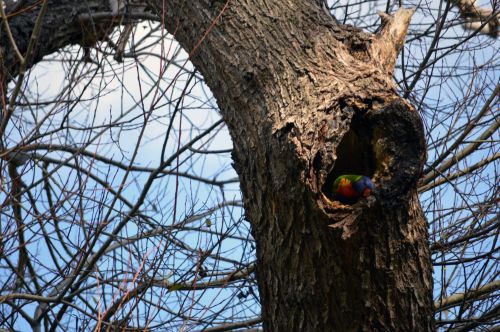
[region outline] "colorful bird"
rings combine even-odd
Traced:
[[[333,184],[332,194],[334,199],[344,204],[353,204],[357,202],[361,197],[365,197],[369,196],[374,189],[374,186],[369,177],[361,175],[342,175],[337,178]]]

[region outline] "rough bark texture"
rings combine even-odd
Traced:
[[[155,6],[156,14],[165,16],[167,27],[188,51],[216,97],[234,142],[234,165],[240,177],[247,217],[252,225],[257,245],[257,269],[264,327],[271,331],[432,331],[432,280],[426,225],[415,190],[425,156],[423,129],[418,115],[410,105],[396,94],[391,76],[395,59],[383,58],[382,54],[396,56],[407,29],[383,28],[379,36],[369,35],[350,27],[339,25],[313,1],[296,0],[184,1],[166,1],[166,11],[162,12],[161,2]],[[328,187],[337,175],[346,173],[364,174],[374,178],[378,189],[377,195],[352,206],[331,206],[321,199],[321,192],[329,195]],[[199,47],[195,47],[216,18],[217,22]],[[58,5],[55,0],[48,13],[56,14]],[[386,31],[397,37],[395,42],[387,41]]]

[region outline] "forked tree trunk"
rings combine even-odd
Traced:
[[[433,331],[431,266],[427,238],[427,228],[416,193],[416,185],[425,157],[425,145],[421,120],[412,106],[397,95],[392,79],[392,73],[398,52],[404,40],[411,12],[402,10],[392,17],[385,16],[379,35],[370,35],[335,22],[312,0],[264,0],[196,1],[172,0],[158,3],[155,12],[164,16],[167,27],[188,51],[192,51],[192,60],[202,73],[216,97],[233,139],[234,149],[234,165],[240,177],[247,219],[251,222],[257,246],[257,273],[265,329],[273,331]],[[373,178],[377,187],[377,194],[352,206],[331,205],[321,198],[321,192],[330,195],[329,187],[338,174],[364,174]],[[58,8],[56,4],[47,12],[54,17]]]

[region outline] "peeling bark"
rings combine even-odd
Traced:
[[[427,239],[427,228],[416,193],[416,185],[425,157],[425,145],[420,118],[411,105],[397,95],[391,76],[397,54],[403,43],[411,12],[402,10],[393,17],[384,17],[384,25],[378,35],[370,35],[352,27],[340,25],[327,16],[316,1],[290,0],[245,0],[228,2],[166,0],[167,11],[162,12],[162,3],[157,3],[153,9],[157,15],[163,15],[168,28],[192,56],[192,60],[205,77],[218,102],[234,142],[234,166],[240,177],[247,217],[251,223],[257,246],[257,270],[264,328],[273,331],[429,331],[433,330],[431,265]],[[337,175],[348,173],[364,174],[373,178],[378,189],[377,195],[352,206],[332,207],[320,199]],[[51,20],[43,28],[60,35],[39,50],[38,57],[71,42],[80,35],[65,32]],[[54,2],[48,13],[63,23],[69,18],[56,17],[63,8],[74,4]],[[71,9],[77,11],[66,24],[73,27],[84,9]],[[29,36],[21,28],[17,38]],[[200,45],[200,40],[213,27]]]

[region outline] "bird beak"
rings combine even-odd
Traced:
[[[370,196],[371,192],[371,189],[367,188],[363,191],[363,197],[367,197]]]

